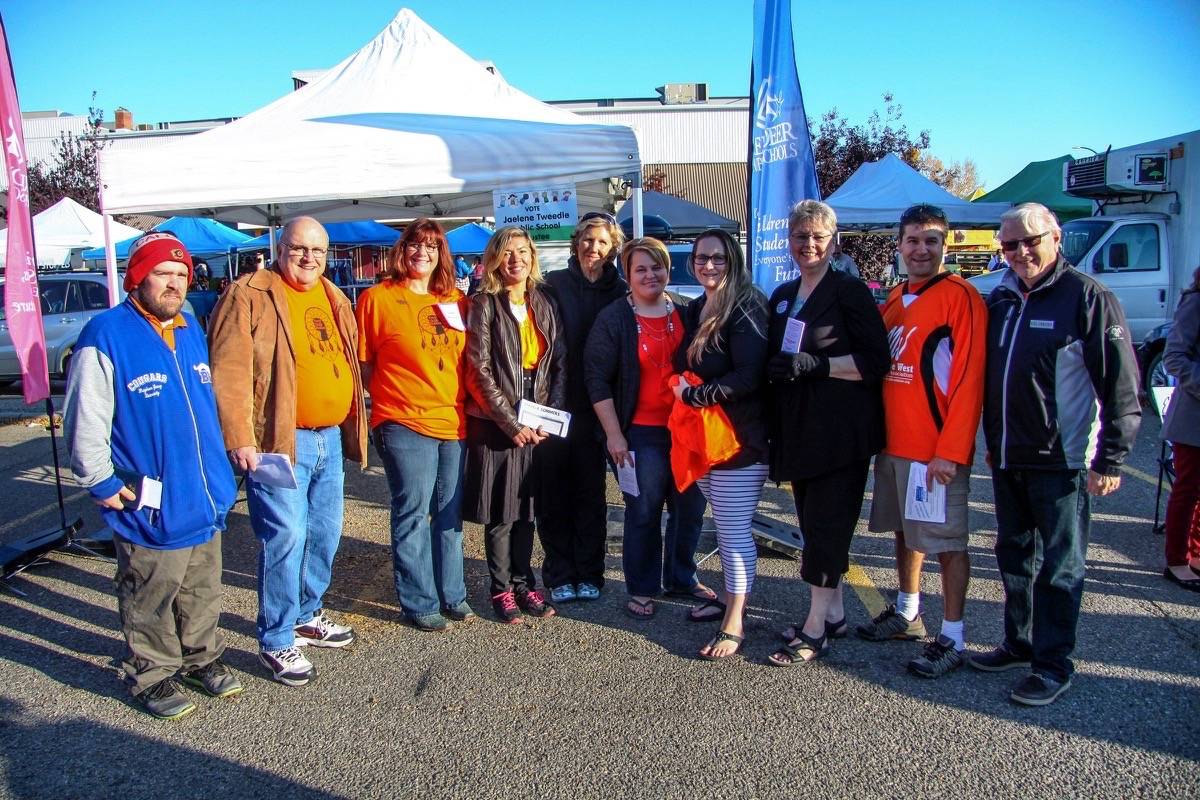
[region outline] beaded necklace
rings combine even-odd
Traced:
[[[643,329],[636,306],[631,297],[629,301],[634,312],[635,322],[639,344],[642,350],[653,364],[661,369],[666,369],[671,359],[671,355],[668,351],[674,333],[673,306],[670,296],[664,296],[666,308],[666,334],[662,335],[655,332]],[[656,359],[645,342],[643,334],[647,337],[663,343],[659,354],[663,360]]]

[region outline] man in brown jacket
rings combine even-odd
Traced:
[[[343,456],[366,466],[367,422],[357,350],[357,327],[349,300],[324,275],[329,236],[315,219],[301,216],[284,226],[271,268],[244,275],[230,285],[214,310],[209,325],[212,377],[225,445],[235,469],[244,471],[251,524],[260,543],[258,566],[260,660],[277,681],[293,686],[306,685],[316,670],[298,648],[308,645],[341,648],[354,642],[353,629],[334,622],[321,610],[343,524]],[[260,468],[260,454],[284,454],[291,464],[293,476],[273,477]]]

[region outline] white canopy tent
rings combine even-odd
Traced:
[[[486,216],[492,214],[492,189],[576,181],[579,211],[611,207],[607,178],[626,176],[640,185],[640,155],[634,131],[626,126],[590,124],[580,116],[545,104],[517,90],[452,44],[409,10],[403,9],[377,37],[312,83],[232,123],[150,151],[112,150],[101,153],[100,168],[105,213],[169,212],[207,216],[226,221],[268,225],[302,213],[327,221],[444,216]]]
[[[32,217],[38,267],[69,265],[72,250],[93,247],[105,244],[103,216],[67,197],[65,197]],[[112,234],[119,240],[139,235],[143,232],[132,227],[112,222]],[[0,231],[0,266],[4,265],[6,256],[7,230]]]
[[[940,207],[947,215],[952,229],[998,228],[1000,215],[1011,206],[1007,203],[973,203],[955,196],[920,174],[894,154],[888,154],[879,161],[863,163],[826,201],[837,213],[839,230],[867,230],[896,229],[902,211],[915,204],[927,203]]]

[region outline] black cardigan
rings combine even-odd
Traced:
[[[863,380],[851,381],[828,377],[798,379],[792,382],[768,383],[768,421],[771,444],[771,478],[777,482],[809,478],[873,456],[884,448],[885,438],[881,384],[890,367],[890,351],[882,317],[872,295],[861,280],[830,268],[808,297],[798,317],[806,326],[800,350],[828,357],[851,355]],[[800,281],[799,277],[777,287],[769,302],[769,352],[773,355],[780,352],[789,309],[796,296]]]
[[[684,398],[696,407],[719,404],[729,418],[741,448],[737,454],[713,469],[735,469],[766,461],[768,452],[766,427],[763,420],[761,392],[764,383],[767,352],[767,315],[760,298],[748,311],[735,311],[720,331],[720,348],[706,349],[697,364],[688,364],[687,351],[697,332],[707,297],[702,296],[689,304],[684,314],[685,338],[675,355],[675,370],[680,373],[688,369],[702,380],[703,384],[687,391]]]
[[[621,432],[627,431],[635,412],[640,388],[640,364],[637,350],[638,346],[636,320],[627,296],[623,296],[605,307],[597,316],[588,337],[582,360],[587,393],[592,404],[609,399],[613,401]],[[686,315],[687,299],[668,293],[682,319]]]

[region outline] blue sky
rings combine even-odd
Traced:
[[[1077,146],[1122,146],[1200,128],[1200,1],[1148,0],[1144,2],[1032,0],[911,4],[793,0],[798,71],[811,119],[834,106],[856,123],[881,106],[882,93],[893,92],[911,131],[930,130],[933,153],[946,160],[973,158],[989,188],[999,185],[1029,161],[1057,157]],[[291,70],[330,67],[375,36],[403,5],[395,0],[256,2],[161,0],[0,0],[23,109],[86,112],[93,89],[108,118],[118,104],[132,110],[137,123],[244,115],[291,90]],[[493,60],[511,84],[540,99],[654,96],[654,87],[667,82],[707,81],[713,95],[746,95],[752,37],[750,0],[645,0],[481,2],[474,0],[410,0],[406,5],[473,57]]]

